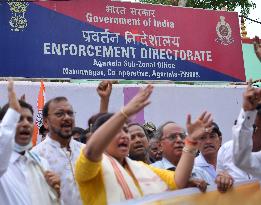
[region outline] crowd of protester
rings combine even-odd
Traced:
[[[39,129],[43,140],[32,148],[31,140],[34,126],[32,106],[26,102],[25,98],[18,100],[14,90],[14,83],[10,80],[8,84],[8,94],[9,102],[0,109],[0,194],[1,204],[9,205],[62,204],[66,205],[79,204],[101,205],[120,202],[162,192],[190,187],[196,187],[204,193],[209,185],[216,185],[219,192],[225,192],[232,187],[233,183],[253,179],[261,180],[261,88],[253,87],[250,81],[243,95],[243,104],[238,117],[232,129],[233,139],[222,145],[222,129],[213,120],[214,116],[205,111],[194,120],[188,114],[185,128],[170,119],[157,128],[151,121],[141,124],[130,121],[130,117],[150,104],[150,96],[153,92],[153,85],[148,85],[139,91],[133,99],[116,113],[108,113],[108,107],[113,84],[109,81],[102,81],[97,88],[97,92],[100,98],[100,111],[89,118],[87,129],[76,127],[73,107],[66,97],[56,97],[48,101],[43,107],[43,126]],[[259,43],[255,43],[255,49],[257,56],[261,61],[261,47]]]

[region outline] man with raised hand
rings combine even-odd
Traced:
[[[261,98],[261,89],[259,88],[252,87],[252,82],[251,79],[243,95],[243,103],[242,108],[238,117],[236,125],[234,125],[232,130],[233,132],[233,158],[235,165],[255,178],[261,179],[261,151],[256,152],[252,152],[253,146],[253,141],[252,137],[253,133],[253,125],[254,125],[257,113],[257,106],[260,102]],[[255,129],[260,129],[259,127]]]
[[[13,82],[9,80],[8,87],[9,108],[3,117],[3,118],[0,125],[0,159],[1,163],[0,165],[0,169],[1,177],[8,167],[9,162],[12,152],[13,142],[12,142],[14,138],[16,130],[16,125],[19,119],[20,113],[21,108],[16,98],[16,95],[13,89]]]
[[[7,104],[1,109],[0,114],[1,125],[0,136],[0,194],[1,204],[16,205],[33,205],[41,203],[47,205],[54,205],[59,204],[60,180],[58,176],[52,172],[48,171],[48,163],[43,159],[37,155],[30,152],[32,135],[34,123],[33,122],[33,111],[32,106],[23,101],[19,101],[16,99],[16,95],[13,89],[13,82],[9,81],[8,88],[9,104]]]

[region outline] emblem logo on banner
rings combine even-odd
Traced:
[[[226,46],[233,43],[234,41],[234,39],[230,36],[232,35],[232,31],[230,25],[225,21],[225,17],[224,16],[220,16],[220,20],[217,24],[216,29],[218,37],[215,41],[222,44]]]
[[[11,31],[23,31],[27,26],[28,25],[27,20],[25,17],[25,15],[27,8],[29,4],[28,2],[8,2],[8,3],[10,7],[10,11],[12,12],[12,16],[10,20],[9,19],[9,23],[11,27]]]

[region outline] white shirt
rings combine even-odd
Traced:
[[[203,179],[209,184],[214,184],[215,182],[216,176],[217,176],[216,172],[215,167],[207,162],[202,154],[200,153],[195,159],[194,164],[192,176],[196,178]]]
[[[251,175],[244,171],[240,169],[236,166],[235,165],[233,161],[233,140],[230,140],[222,145],[219,150],[217,160],[217,172],[221,171],[225,171],[230,174],[233,178],[235,182],[245,181],[253,178]]]
[[[76,183],[75,176],[75,164],[77,159],[80,154],[80,150],[85,145],[75,140],[71,139],[69,144],[71,152],[70,152],[65,148],[61,148],[60,143],[54,140],[47,136],[46,139],[33,148],[32,151],[38,154],[47,160],[50,166],[51,171],[55,172],[60,176],[61,180],[61,198],[65,205],[81,205],[82,203],[78,187]]]
[[[19,119],[20,115],[19,113],[18,113],[14,110],[10,108],[9,108],[4,116],[0,125],[0,172],[0,176],[2,176],[5,172],[8,167],[10,158],[12,153],[13,143],[14,145],[14,140],[16,129],[16,125]]]
[[[239,115],[239,116],[237,120],[237,124],[233,127],[232,132],[233,130],[233,141],[234,139],[233,148],[233,158],[235,165],[239,167],[239,168],[252,175],[252,176],[261,180],[261,151],[257,152],[252,152],[253,143],[252,139],[253,129],[253,124],[254,124],[257,112],[256,110],[252,111],[249,111],[245,112],[242,108]]]
[[[36,200],[51,202],[49,193],[50,189],[44,177],[43,173],[39,171],[39,167],[38,162],[44,170],[48,168],[47,162],[37,156],[32,157],[27,152],[23,155],[20,154],[13,151],[14,140],[16,129],[16,125],[19,119],[20,114],[10,108],[5,115],[0,126],[0,193],[0,203],[6,205],[36,205]],[[44,203],[49,205],[52,203]]]
[[[153,166],[157,168],[169,170],[173,169],[173,172],[176,168],[176,166],[174,165],[165,158],[163,156],[162,160],[157,161],[151,164],[151,166]]]

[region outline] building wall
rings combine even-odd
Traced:
[[[147,107],[141,113],[143,117],[134,117],[135,120],[140,121],[151,121],[158,126],[168,120],[172,120],[185,127],[186,117],[188,113],[192,114],[193,121],[198,115],[204,111],[212,112],[214,120],[219,124],[224,136],[224,141],[231,139],[231,128],[240,110],[242,98],[243,86],[194,86],[176,85],[172,84],[170,85],[156,85],[153,93],[151,97],[151,104]],[[60,83],[45,83],[46,91],[46,101],[57,96],[65,96],[68,98],[76,112],[76,125],[81,127],[86,128],[88,118],[99,111],[99,98],[96,92],[96,84],[82,84]],[[127,95],[133,95],[133,91],[137,92],[137,85],[113,85],[113,90],[111,95],[111,99],[109,107],[109,111],[114,112],[118,111],[124,104]],[[15,89],[20,97],[24,93],[26,96],[26,101],[33,105],[35,112],[35,117],[37,112],[37,99],[40,83],[30,82],[15,82]],[[6,82],[0,82],[0,91],[1,95],[0,100],[0,106],[7,102]]]

